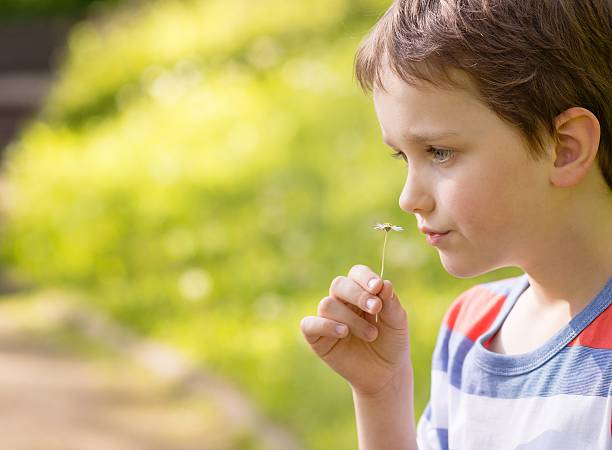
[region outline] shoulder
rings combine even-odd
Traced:
[[[588,347],[594,349],[612,350],[612,309],[610,306],[610,302],[608,300],[608,304],[604,310],[594,318],[580,334],[567,345],[571,347],[574,346]]]
[[[482,334],[493,322],[499,313],[507,297],[516,286],[524,280],[524,275],[476,285],[461,294],[454,300],[444,316],[443,323],[450,331],[460,333],[473,340]]]

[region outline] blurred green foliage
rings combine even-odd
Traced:
[[[387,2],[372,0],[249,1],[243,0],[151,1],[138,8],[121,8],[103,21],[80,22],[71,33],[68,57],[44,112],[9,149],[8,171],[10,194],[1,227],[1,264],[11,266],[14,274],[44,285],[79,287],[101,307],[142,332],[176,345],[212,369],[242,385],[274,419],[289,426],[310,449],[355,449],[357,444],[350,387],[311,353],[298,328],[301,317],[314,314],[332,279],[359,262],[379,271],[383,234],[371,229],[376,222],[390,221],[408,229],[389,238],[385,276],[393,281],[410,316],[417,416],[428,400],[430,359],[441,318],[452,299],[475,283],[517,274],[517,270],[501,271],[471,280],[456,280],[443,271],[436,251],[425,244],[412,220],[396,206],[406,169],[402,162],[387,158],[371,103],[353,81],[352,60],[359,41],[384,10]]]

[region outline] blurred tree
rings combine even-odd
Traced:
[[[9,171],[11,195],[1,232],[0,258],[18,274],[36,282],[82,289],[101,306],[141,331],[167,340],[244,386],[272,416],[292,427],[311,449],[353,449],[357,445],[350,389],[311,354],[298,329],[302,316],[316,313],[317,302],[326,294],[331,280],[358,262],[377,268],[380,262],[381,235],[371,229],[376,222],[393,222],[409,230],[391,239],[385,273],[395,284],[411,317],[418,415],[428,399],[430,357],[442,313],[454,296],[478,280],[453,280],[441,268],[437,254],[428,247],[396,205],[407,167],[386,157],[372,106],[353,81],[352,62],[357,44],[387,4],[379,0],[248,1],[244,0],[152,1],[137,8],[120,8],[104,21],[86,21],[75,28],[70,39],[68,58],[43,114],[10,149]]]

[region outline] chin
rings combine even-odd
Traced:
[[[440,252],[441,263],[447,273],[457,278],[464,279],[473,278],[492,271],[496,269],[497,267],[486,266],[474,261],[467,261],[456,258],[446,256]]]

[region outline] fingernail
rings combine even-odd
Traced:
[[[368,310],[373,311],[377,303],[375,299],[369,299],[366,303],[366,308],[367,306]]]
[[[346,330],[346,327],[342,325],[338,325],[337,324],[336,329],[337,334],[341,335],[345,335],[344,334]]]
[[[373,289],[376,284],[378,280],[377,278],[373,278],[368,281],[368,287],[371,289]]]

